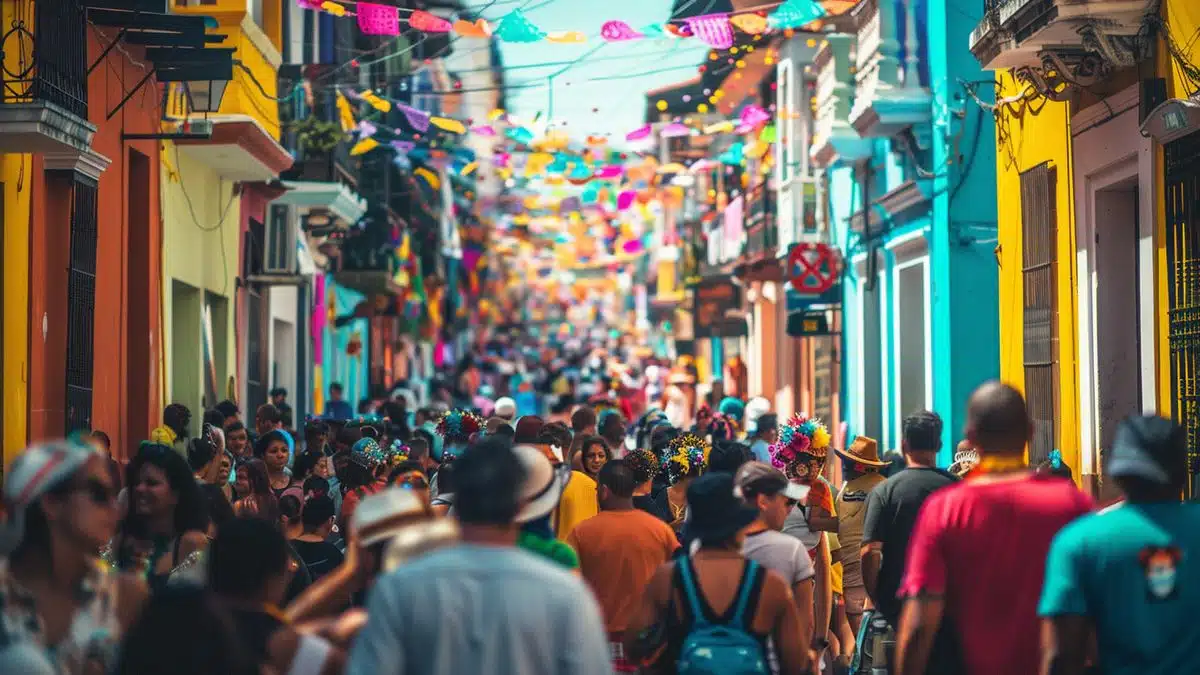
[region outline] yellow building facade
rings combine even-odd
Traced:
[[[1078,474],[1081,462],[1079,423],[1079,379],[1076,364],[1078,333],[1076,324],[1075,229],[1069,104],[1040,97],[1025,83],[1017,81],[1009,72],[1001,71],[995,74],[1002,85],[996,97],[1000,103],[996,111],[998,224],[996,255],[999,267],[1000,372],[1003,380],[1021,388],[1031,400],[1031,408],[1041,401],[1051,413],[1053,447],[1061,451],[1064,462]],[[1047,200],[1052,207],[1048,250],[1026,251],[1029,209],[1042,210]],[[1049,354],[1026,354],[1026,333],[1049,328],[1058,345]],[[1048,258],[1052,297],[1040,297],[1025,283],[1039,276]],[[1050,306],[1049,325],[1026,326],[1027,306]],[[1035,388],[1026,373],[1046,374],[1050,377],[1038,377]],[[1033,186],[1040,179],[1050,190]]]

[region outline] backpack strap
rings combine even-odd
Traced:
[[[748,560],[737,593],[731,624],[745,630],[747,622],[746,613],[753,597],[757,601],[757,591],[760,586],[759,580],[762,573],[762,567],[755,560]]]
[[[690,611],[693,625],[710,623],[699,598],[690,556],[681,556],[677,561],[682,589]]]

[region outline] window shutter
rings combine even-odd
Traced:
[[[1023,329],[1025,394],[1030,415],[1034,423],[1034,434],[1029,447],[1030,465],[1044,461],[1056,447],[1059,371],[1058,354],[1057,257],[1056,170],[1046,163],[1022,173],[1020,177],[1022,224],[1023,268]]]

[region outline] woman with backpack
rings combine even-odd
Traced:
[[[626,655],[633,662],[655,667],[655,672],[683,675],[770,675],[773,671],[789,675],[811,673],[810,635],[801,635],[800,615],[787,582],[779,575],[741,556],[745,528],[757,518],[758,511],[735,496],[733,474],[718,472],[699,477],[686,490],[690,516],[685,531],[685,540],[699,540],[699,547],[692,555],[679,557],[659,568],[646,588],[641,605],[624,634]]]

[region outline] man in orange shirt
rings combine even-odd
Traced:
[[[639,604],[646,585],[658,567],[669,560],[679,546],[673,529],[657,518],[633,506],[633,495],[637,481],[632,471],[623,460],[613,460],[604,465],[599,474],[598,494],[600,513],[582,522],[571,531],[567,541],[578,553],[582,575],[593,590],[601,607],[610,642],[614,671],[620,673],[638,672],[636,666],[625,660],[622,639],[629,620]]]

